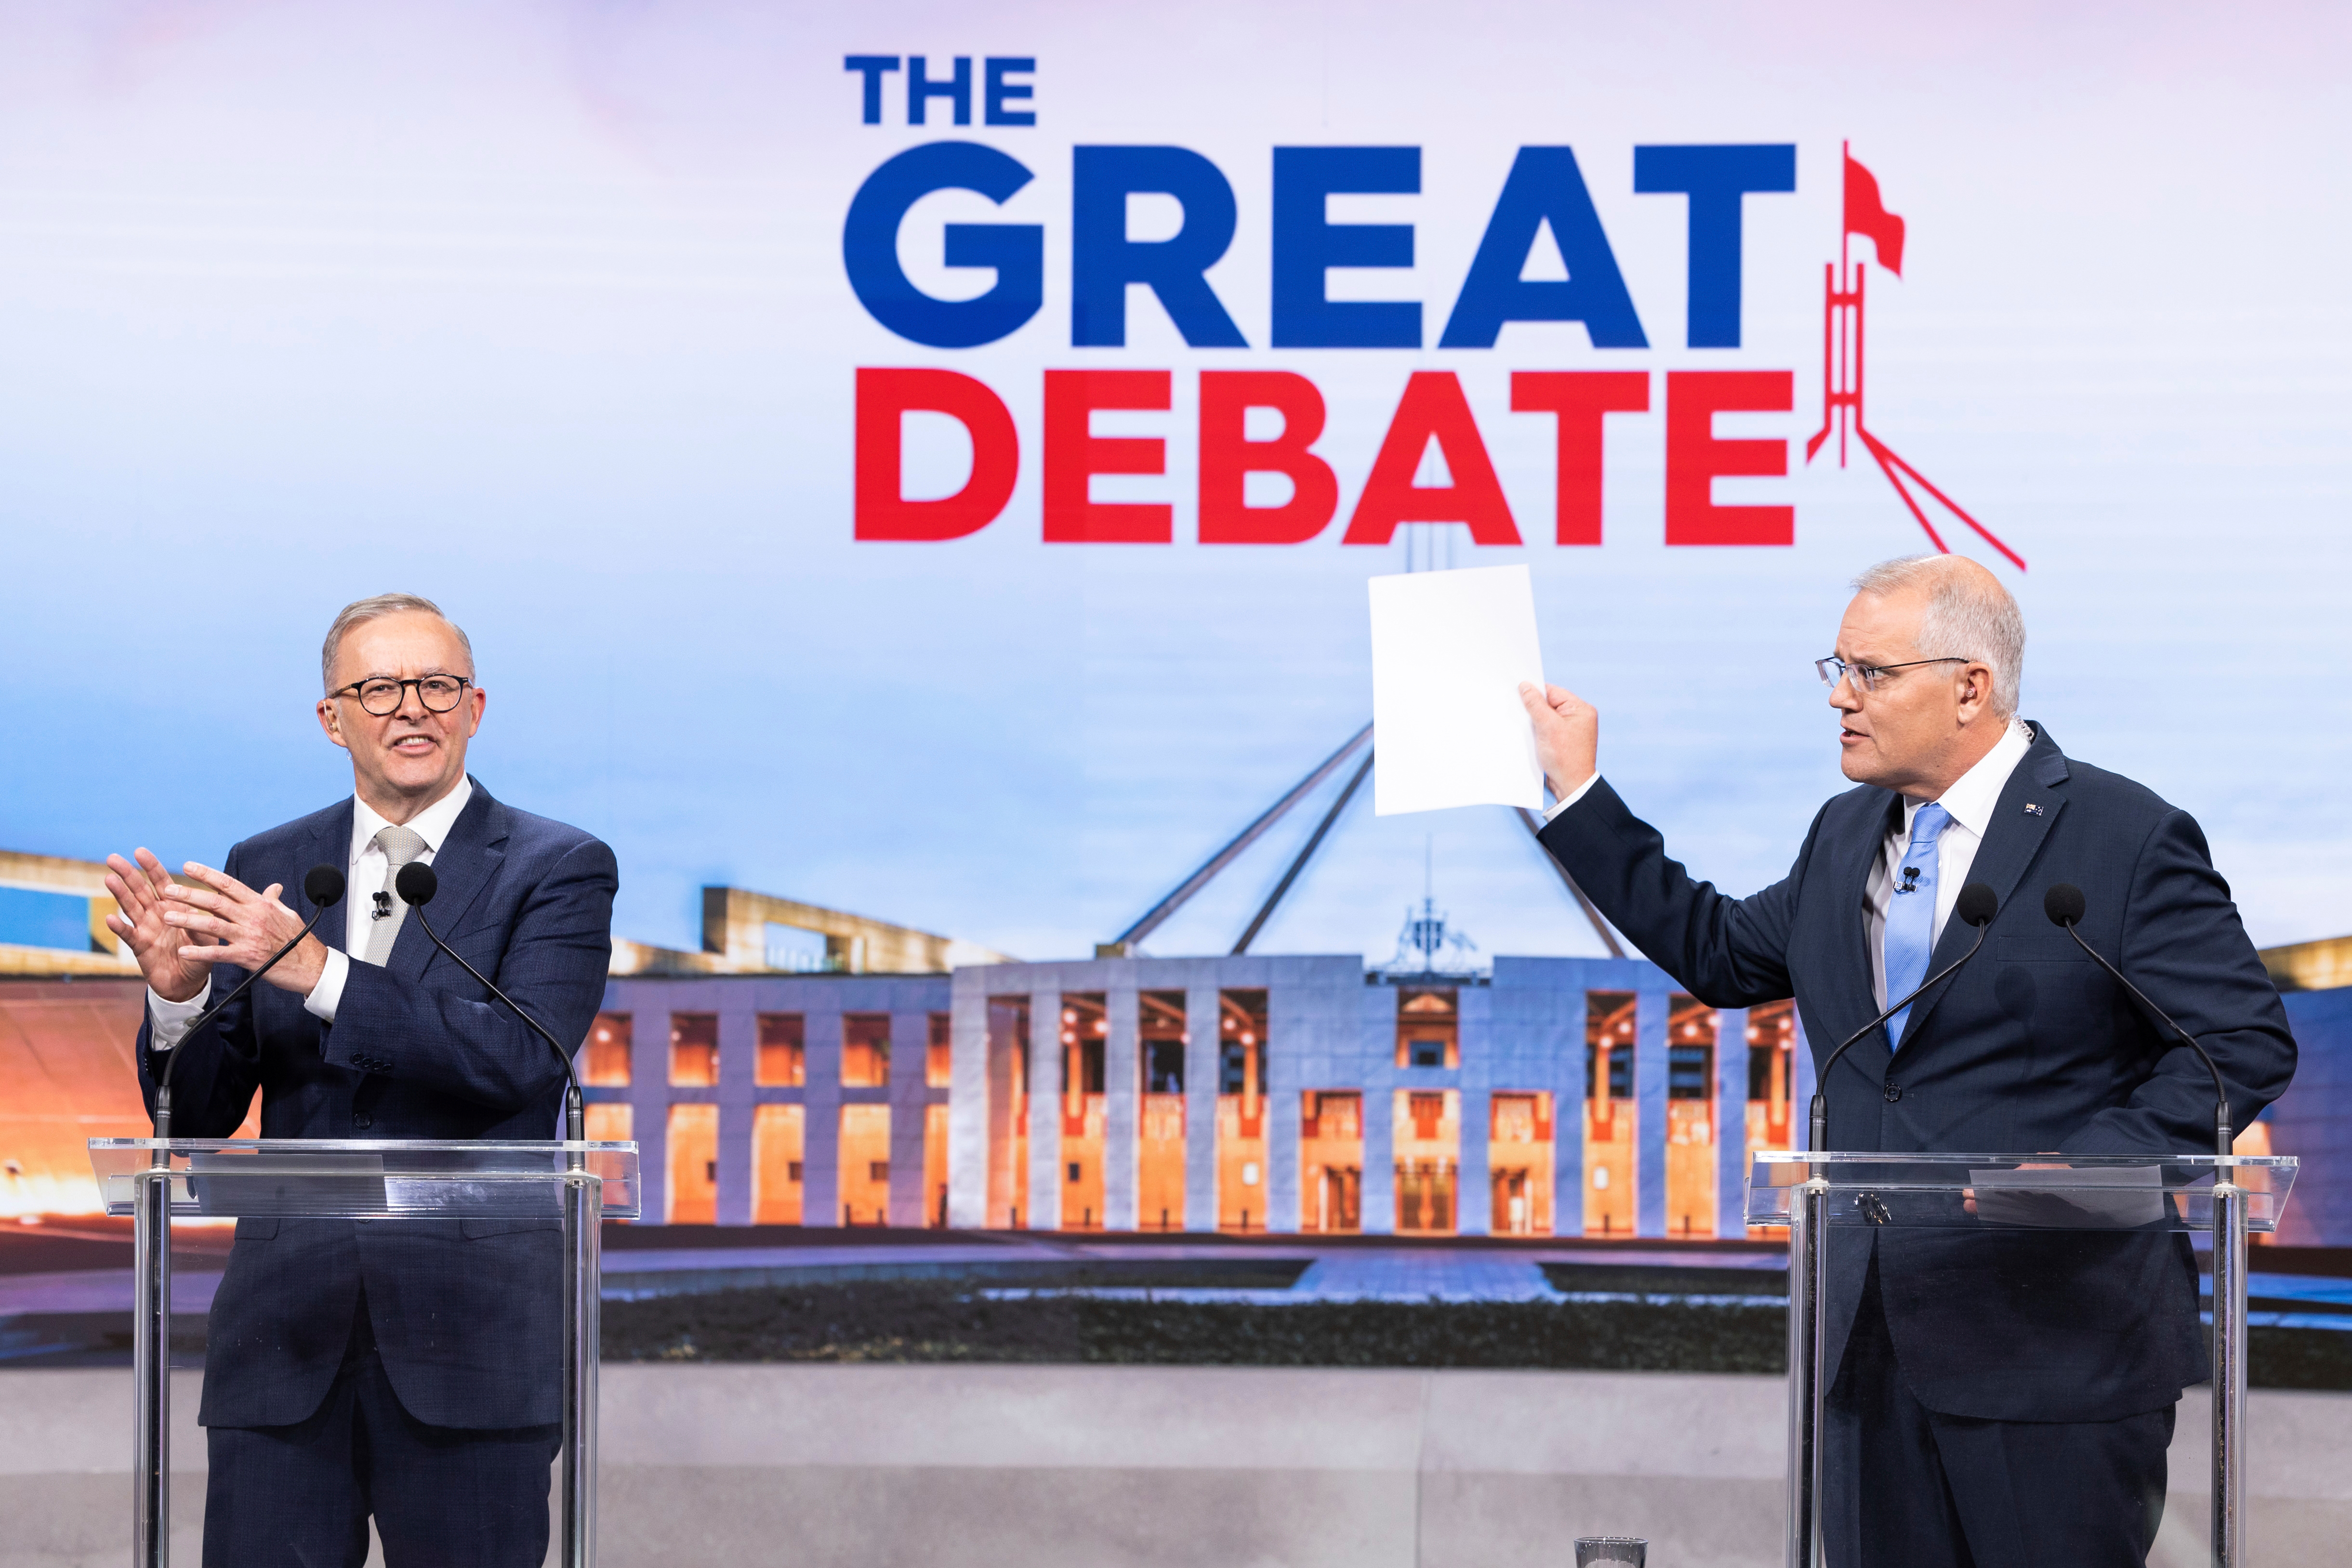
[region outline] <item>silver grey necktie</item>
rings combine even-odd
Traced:
[[[363,961],[380,967],[386,965],[409,906],[400,899],[395,884],[399,870],[420,857],[428,847],[422,836],[410,828],[387,825],[371,841],[385,852],[388,862],[385,883],[388,905],[380,902],[373,922]]]

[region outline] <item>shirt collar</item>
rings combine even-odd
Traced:
[[[2000,794],[2014,768],[2033,744],[2033,734],[2021,719],[2014,719],[1992,748],[1937,799],[1954,821],[1981,840],[1989,830]],[[1906,800],[1902,831],[1907,836],[1923,804]]]
[[[425,853],[436,855],[456,821],[470,800],[474,789],[469,776],[462,776],[456,787],[405,824],[425,841]],[[362,800],[354,795],[354,821],[351,857],[353,865],[367,852],[377,833],[390,824]]]

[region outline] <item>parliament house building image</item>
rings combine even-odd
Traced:
[[[1706,1008],[1645,960],[1496,957],[1490,974],[1384,973],[1355,956],[1238,956],[957,963],[938,973],[615,973],[583,1055],[592,1137],[639,1141],[649,1222],[1112,1231],[1706,1239],[1741,1237],[1742,1185],[1750,1151],[1790,1146],[1792,1108],[1811,1093],[1811,1068],[1788,1003],[1745,1010]]]

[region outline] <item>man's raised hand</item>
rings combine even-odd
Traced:
[[[278,899],[283,885],[275,883],[257,893],[224,872],[189,861],[183,873],[194,885],[173,884],[166,890],[163,920],[182,936],[181,957],[191,962],[233,964],[249,971],[257,969],[302,930],[304,921]],[[326,948],[314,937],[306,939],[265,977],[268,983],[306,996],[318,981],[324,966]]]
[[[1522,683],[1518,689],[1533,726],[1538,758],[1557,799],[1573,793],[1597,772],[1598,711],[1571,693],[1553,685],[1539,689],[1531,683]]]
[[[184,1002],[197,997],[208,980],[212,959],[207,949],[187,956],[185,934],[166,920],[167,896],[173,887],[169,873],[152,852],[142,846],[135,851],[136,864],[118,854],[109,856],[105,883],[120,911],[106,917],[107,927],[128,946],[150,988],[167,1000]]]

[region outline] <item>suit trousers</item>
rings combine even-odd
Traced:
[[[368,1555],[368,1519],[373,1516],[388,1568],[541,1568],[547,1555],[551,1467],[562,1448],[559,1426],[479,1429],[436,1427],[418,1421],[402,1407],[377,1351],[362,1295],[346,1355],[320,1409],[302,1422],[277,1427],[208,1427],[209,1472],[204,1533],[205,1568],[362,1568]]]
[[[1889,1333],[1874,1257],[1848,1344],[1824,1411],[1822,1521],[1830,1568],[2142,1568],[2162,1518],[2174,1406],[2111,1421],[2036,1423],[1970,1419],[1929,1411],[1906,1385]]]

